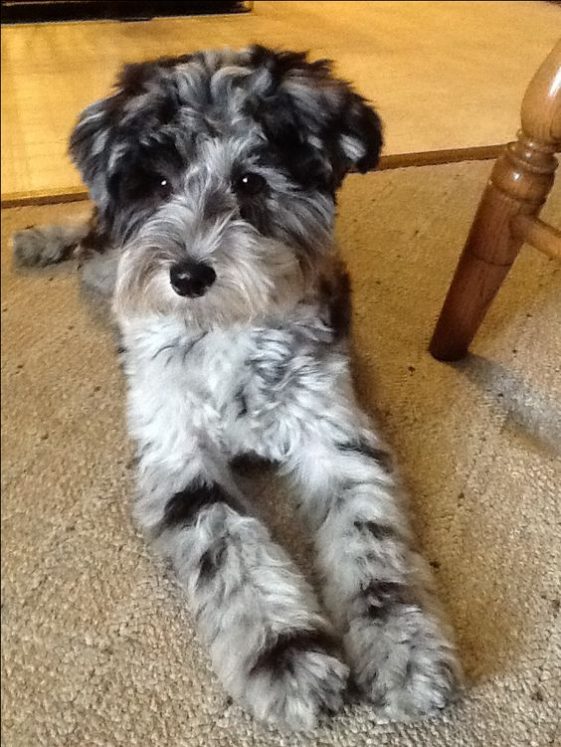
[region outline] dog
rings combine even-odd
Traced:
[[[389,452],[372,421],[357,405],[351,381],[349,346],[349,281],[337,257],[333,236],[336,194],[347,172],[374,169],[383,144],[379,114],[348,84],[334,76],[328,60],[310,61],[306,54],[254,46],[240,51],[209,51],[125,66],[112,94],[83,111],[71,136],[70,151],[96,206],[89,224],[28,229],[15,237],[16,261],[22,265],[41,265],[78,255],[85,282],[110,298],[122,341],[121,358],[128,385],[128,424],[137,449],[136,520],[157,551],[172,564],[224,689],[256,718],[289,730],[311,730],[323,713],[340,710],[349,684],[386,719],[407,719],[433,713],[447,705],[457,694],[462,677],[452,638],[436,599],[427,565],[417,550],[403,505],[402,489]],[[289,479],[299,499],[293,521],[304,521],[313,542],[323,605],[289,555],[276,543],[237,483],[231,461],[245,454],[272,461]]]

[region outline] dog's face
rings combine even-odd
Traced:
[[[177,315],[202,328],[250,319],[294,303],[301,296],[308,277],[331,246],[336,191],[348,170],[366,171],[377,163],[382,140],[379,116],[345,83],[334,78],[326,61],[308,63],[304,54],[270,51],[259,46],[239,52],[226,50],[127,66],[119,79],[116,94],[85,109],[71,137],[71,153],[98,208],[101,223],[112,243],[122,247],[115,302],[118,311],[126,315],[148,312]]]

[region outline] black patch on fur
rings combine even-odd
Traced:
[[[376,166],[383,142],[381,121],[377,114],[359,94],[345,81],[333,78],[331,61],[324,58],[310,63],[305,52],[276,51],[255,45],[251,55],[254,66],[267,68],[273,80],[271,95],[259,104],[252,113],[263,127],[271,144],[279,151],[283,163],[295,179],[307,189],[326,189],[333,194],[349,170],[355,169],[363,173]],[[310,89],[337,91],[337,96],[331,100],[325,97],[320,110],[311,110],[297,98],[282,90],[282,81],[297,74],[300,85],[309,85]],[[356,162],[344,152],[340,141],[343,135],[354,138],[363,145],[364,153]],[[323,145],[321,150],[308,144],[303,134],[313,132]]]
[[[377,620],[384,620],[394,612],[399,607],[406,605],[413,605],[418,606],[409,587],[404,584],[398,582],[384,581],[372,581],[360,592],[360,596],[364,599],[366,606],[366,613],[368,617]]]
[[[254,453],[238,454],[229,461],[229,465],[231,469],[241,475],[245,475],[249,476],[268,470],[276,464],[274,461],[258,455]]]
[[[360,531],[367,531],[375,540],[394,539],[396,536],[396,532],[392,527],[372,521],[355,521],[354,524],[355,528]]]
[[[340,271],[334,279],[323,278],[320,285],[320,297],[328,312],[328,323],[333,331],[335,340],[343,339],[349,336],[351,325],[352,312],[351,293],[351,285],[350,278],[347,272]]]
[[[309,63],[306,52],[278,51],[255,45],[250,56],[254,68],[264,68],[269,71],[272,81],[269,95],[249,102],[249,113],[261,125],[269,141],[271,152],[278,157],[278,166],[284,169],[306,190],[319,190],[334,194],[345,173],[354,166],[363,172],[377,163],[382,140],[380,120],[361,97],[357,95],[346,82],[332,78],[332,62],[323,59]],[[281,87],[284,81],[297,75],[300,85],[309,85],[310,89],[337,90],[337,104],[325,97],[320,109],[311,110],[297,97],[292,95]],[[341,149],[340,138],[342,134],[352,135],[364,144],[365,155],[354,165]],[[320,147],[310,145],[305,134],[313,134],[319,139]]]
[[[227,548],[226,540],[222,537],[217,543],[203,553],[199,563],[199,573],[197,581],[197,585],[201,585],[206,584],[213,580],[222,565]]]
[[[327,631],[315,630],[293,630],[279,634],[275,640],[268,647],[261,651],[251,669],[249,674],[254,674],[262,670],[273,672],[277,675],[293,672],[294,663],[300,655],[308,651],[325,652],[334,654],[337,648],[334,638]]]
[[[250,63],[255,69],[264,68],[270,72],[273,80],[273,87],[277,88],[288,72],[299,70],[304,71],[309,68],[314,68],[318,70],[322,67],[328,75],[330,68],[330,63],[326,60],[320,60],[311,64],[307,62],[307,51],[298,52],[290,51],[276,50],[259,45],[255,45],[251,48],[250,55]]]
[[[388,473],[392,472],[393,468],[391,455],[387,451],[372,446],[364,442],[350,442],[352,443],[341,444],[337,445],[339,450],[345,452],[354,452],[365,456],[372,459],[382,466]]]
[[[305,128],[298,118],[289,95],[280,92],[275,98],[274,106],[262,104],[252,112],[255,119],[261,126],[269,142],[268,158],[275,167],[284,171],[305,191],[323,191],[333,194],[335,187],[332,176],[320,152],[310,146],[304,139]]]
[[[145,61],[137,63],[132,63],[125,65],[118,76],[116,85],[128,97],[132,97],[137,96],[145,92],[148,82],[155,77],[156,67],[154,63],[150,61]]]
[[[347,112],[346,121],[342,131],[346,134],[354,136],[366,146],[365,155],[352,165],[362,174],[374,168],[378,163],[381,149],[383,144],[382,127],[381,121],[377,113],[368,105],[364,98],[353,92],[351,96],[351,105]]]
[[[235,186],[248,170],[244,164],[235,164],[232,170],[231,176],[232,188],[236,196],[240,217],[252,225],[262,234],[266,236],[272,235],[272,227],[270,211],[268,204],[267,198],[270,194],[270,190],[266,184],[261,192],[252,195],[245,193]],[[253,153],[259,163],[271,165],[272,159],[267,157],[267,151],[260,150]],[[274,167],[279,164],[273,163]]]
[[[80,243],[82,250],[85,254],[97,253],[102,254],[110,247],[110,241],[108,233],[104,225],[97,207],[94,208],[88,222],[88,234],[82,239]]]
[[[206,508],[221,503],[226,505],[242,515],[247,513],[242,505],[219,486],[215,484],[205,485],[190,486],[174,494],[168,501],[165,508],[164,515],[161,525],[161,530],[186,526],[194,522],[201,511]]]
[[[128,97],[132,97],[142,94],[146,89],[148,83],[160,75],[162,70],[170,69],[178,65],[186,63],[193,59],[193,54],[186,54],[174,57],[170,56],[164,56],[152,61],[146,61],[138,63],[130,63],[124,66],[117,79],[117,87],[121,89]]]
[[[138,144],[128,148],[126,158],[121,159],[119,168],[112,176],[108,184],[108,189],[118,208],[122,208],[133,204],[139,209],[150,207],[156,207],[167,198],[167,192],[160,189],[163,180],[170,184],[176,180],[184,167],[184,163],[173,142],[165,140],[161,135],[156,148]],[[157,123],[161,126],[161,117],[157,116]]]

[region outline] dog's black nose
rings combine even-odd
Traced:
[[[202,296],[214,282],[216,278],[216,274],[212,267],[203,263],[187,261],[174,265],[170,269],[170,281],[173,289],[178,295],[192,298]]]

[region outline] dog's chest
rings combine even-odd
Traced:
[[[129,389],[129,420],[133,436],[142,441],[158,439],[162,440],[163,434],[174,431],[204,431],[213,435],[224,427],[229,417],[239,380],[243,375],[247,344],[242,335],[229,335],[223,332],[201,334],[189,333],[180,323],[159,321],[129,330],[124,333],[125,367]]]
[[[129,421],[132,436],[142,443],[155,441],[166,447],[177,445],[178,439],[201,437],[217,440],[227,447],[229,442],[243,440],[247,443],[268,421],[277,419],[282,409],[295,397],[301,398],[303,389],[307,387],[316,388],[329,373],[330,336],[323,327],[309,326],[297,322],[281,327],[242,327],[196,335],[188,332],[177,322],[164,323],[160,322],[125,332],[125,369],[129,384]]]

